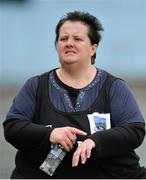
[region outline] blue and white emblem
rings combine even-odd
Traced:
[[[89,114],[87,115],[89,120],[91,134],[96,133],[94,132],[102,131],[108,129],[112,128],[111,127],[110,118],[110,113],[105,114],[101,114],[97,112],[92,113],[94,114]]]

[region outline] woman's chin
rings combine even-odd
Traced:
[[[62,61],[61,60],[61,64],[74,64],[78,62],[77,60],[73,59],[67,59]]]

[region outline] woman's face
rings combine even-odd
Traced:
[[[61,27],[59,33],[58,41],[57,46],[58,54],[61,64],[72,64],[77,63],[81,65],[82,64],[90,64],[91,66],[91,56],[93,56],[96,51],[96,45],[92,45],[88,36],[88,26],[82,23],[77,21],[75,22],[70,21],[66,21]]]

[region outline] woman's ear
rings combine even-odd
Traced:
[[[92,56],[96,53],[97,45],[98,44],[93,44],[92,47],[92,52],[91,56]]]

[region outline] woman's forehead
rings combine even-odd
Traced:
[[[87,34],[88,30],[88,26],[83,23],[79,21],[66,21],[61,27],[59,32],[60,34],[65,33],[82,34]]]

